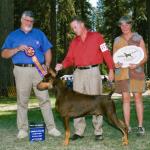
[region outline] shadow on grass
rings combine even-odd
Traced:
[[[4,128],[14,126],[12,127],[16,126],[16,111],[0,111],[0,128]],[[41,113],[40,108],[33,108],[28,110],[28,117],[29,123],[32,122],[38,123],[39,122],[43,122],[43,117]],[[150,101],[149,97],[145,97],[147,98],[144,98],[144,125],[146,128],[150,128],[150,126],[148,124],[150,121],[149,122],[150,108]],[[122,120],[123,116],[122,111],[122,103],[120,99],[114,101],[116,106],[116,110],[118,118]],[[134,101],[132,101],[131,104],[131,124],[134,126],[136,126],[137,123],[136,116]],[[57,126],[63,126],[63,121],[61,117],[57,111],[53,107],[53,112],[55,120]],[[7,104],[11,104],[16,103],[16,99],[17,98],[13,97],[8,100],[6,99],[0,99],[0,103],[3,104],[3,103]],[[86,119],[88,123],[88,125],[90,121],[91,123],[91,116],[87,116]],[[71,125],[73,121],[72,120],[74,119],[71,119]],[[106,120],[105,118],[106,122],[108,122],[107,119]]]
[[[43,142],[36,142],[31,144],[28,139],[22,140],[20,141],[16,140],[17,127],[16,126],[16,111],[6,111],[0,112],[0,129],[1,137],[0,135],[1,144],[0,149],[5,150],[16,150],[20,149],[24,150],[28,149],[33,150],[48,150],[46,149],[58,150],[62,149],[67,150],[95,150],[99,149],[106,150],[125,150],[148,150],[150,146],[150,118],[149,120],[150,112],[150,101],[149,97],[145,97],[147,98],[144,98],[144,125],[146,129],[146,136],[142,137],[137,137],[135,132],[134,132],[130,135],[129,136],[129,145],[125,147],[124,148],[121,144],[121,139],[122,135],[121,132],[112,127],[106,122],[105,121],[103,125],[104,135],[104,139],[101,143],[100,141],[96,142],[94,140],[94,130],[92,124],[92,119],[91,115],[86,117],[86,122],[87,126],[84,135],[86,137],[81,140],[74,141],[70,141],[70,145],[66,148],[62,144],[64,137],[64,128],[62,119],[55,109],[53,109],[53,112],[57,128],[62,132],[62,136],[57,138],[49,137],[46,132],[46,140]],[[36,123],[43,122],[43,118],[41,112],[39,108],[33,108],[28,111],[29,122],[34,122]],[[134,103],[132,100],[131,105],[131,124],[132,128],[137,126],[137,122]],[[116,108],[117,112],[117,116],[122,120],[123,117],[122,112],[122,104],[121,100],[115,100]],[[73,134],[73,119],[70,120],[71,133]],[[11,104],[12,100],[15,104],[15,99],[13,99],[9,101]]]

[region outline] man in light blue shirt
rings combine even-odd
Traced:
[[[12,61],[14,65],[14,70],[13,70],[15,78],[16,83],[17,95],[17,124],[19,132],[18,131],[17,138],[20,138],[18,139],[24,138],[28,136],[28,119],[27,114],[28,106],[28,102],[30,95],[32,87],[36,96],[39,100],[39,103],[49,135],[56,136],[60,136],[61,134],[56,128],[51,108],[49,98],[48,91],[39,91],[36,86],[42,79],[42,78],[39,73],[35,66],[34,61],[33,63],[32,57],[29,57],[26,52],[28,52],[29,48],[32,48],[33,51],[35,56],[41,64],[45,65],[48,68],[50,65],[52,57],[51,51],[52,45],[48,40],[44,33],[40,30],[35,28],[33,28],[34,19],[33,14],[31,11],[26,11],[22,13],[21,22],[21,27],[15,31],[11,32],[6,39],[2,47],[1,57],[6,58],[12,58]]]

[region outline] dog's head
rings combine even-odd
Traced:
[[[48,73],[44,76],[43,80],[38,83],[37,85],[37,89],[43,91],[41,90],[45,90],[55,88],[57,87],[62,88],[66,86],[66,81],[65,80],[61,80],[59,76],[61,76],[55,72],[55,71],[50,68],[48,71]]]
[[[56,72],[55,72],[50,68],[49,70],[48,68],[48,73],[44,76],[43,80],[38,83],[37,85],[37,89],[43,91],[41,90],[45,90],[53,88],[53,83],[56,78],[56,74],[57,76]]]

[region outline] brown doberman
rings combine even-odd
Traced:
[[[87,95],[73,91],[64,84],[64,81],[59,78],[57,78],[55,73],[51,70],[50,70],[48,75],[44,78],[44,80],[40,82],[37,86],[38,90],[42,90],[54,88],[56,91],[56,109],[60,114],[62,117],[64,121],[65,129],[65,139],[64,144],[67,145],[69,144],[70,133],[69,120],[71,117],[75,118],[84,116],[89,115],[102,115],[106,117],[109,121],[110,123],[114,125],[121,130],[123,134],[122,142],[123,146],[128,144],[128,131],[126,126],[124,122],[118,119],[116,113],[115,105],[112,99],[111,98],[112,92],[108,95]]]

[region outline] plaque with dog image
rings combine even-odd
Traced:
[[[121,48],[114,53],[113,57],[114,63],[118,63],[122,64],[122,67],[125,68],[129,66],[131,64],[138,64],[144,57],[144,53],[141,47],[136,46],[132,45],[128,46],[126,46],[122,48]]]

